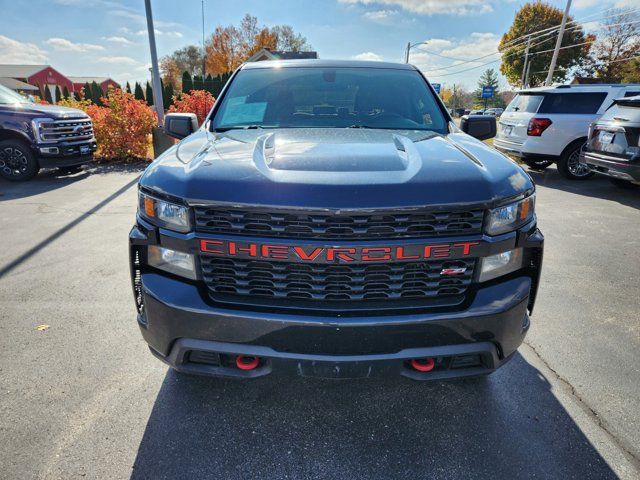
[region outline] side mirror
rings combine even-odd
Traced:
[[[479,140],[484,140],[495,137],[497,132],[496,116],[486,115],[464,115],[461,120],[460,127],[462,131]]]
[[[195,132],[198,128],[198,123],[197,116],[192,113],[170,113],[165,116],[165,124],[164,129],[166,134],[172,137],[179,139],[185,138]]]

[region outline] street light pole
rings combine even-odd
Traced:
[[[204,81],[206,74],[206,66],[205,33],[205,28],[204,5],[204,0],[202,0],[202,55],[203,59],[202,70],[202,75],[203,81]]]
[[[411,42],[408,42],[407,45],[405,53],[405,63],[409,64],[409,55],[411,46]]]
[[[567,18],[570,8],[572,0],[567,0],[566,7],[562,19],[558,36],[552,58],[548,73],[545,81],[545,85],[547,86],[551,85],[554,72],[560,47],[562,42]]]
[[[161,84],[158,65],[154,28],[150,0],[145,0],[145,6],[149,39],[152,69],[153,96],[158,118],[158,126],[162,127],[164,122],[164,108],[162,94]]]

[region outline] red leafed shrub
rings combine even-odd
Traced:
[[[105,107],[101,107],[93,104],[88,105],[84,110],[92,119],[98,147],[97,156],[112,159],[126,159],[147,157],[150,141],[149,137],[153,127],[157,124],[155,112],[141,100],[136,100],[133,95],[120,89],[110,89],[107,97],[102,97],[101,100]]]
[[[203,90],[192,90],[188,93],[183,93],[179,98],[174,96],[174,104],[169,108],[168,112],[189,113],[195,113],[201,126],[207,115],[215,103],[215,99],[210,92]]]

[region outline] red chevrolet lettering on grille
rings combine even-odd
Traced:
[[[200,251],[206,254],[224,257],[237,257],[241,258],[283,260],[304,263],[355,263],[409,261],[468,257],[475,253],[474,249],[480,242],[474,241],[437,244],[413,244],[402,246],[365,246],[361,247],[311,246],[243,242],[215,239],[206,240],[202,239],[200,243]]]

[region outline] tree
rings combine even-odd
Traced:
[[[596,77],[605,83],[636,82],[640,80],[640,71],[636,67],[637,63],[635,59],[625,60],[640,55],[640,14],[630,10],[614,10],[611,16],[603,21],[602,32],[597,42],[592,46],[589,58],[584,66],[580,71],[580,75]]]
[[[50,89],[49,87],[45,85],[44,90],[44,98],[47,103],[52,104],[53,102],[53,101]]]
[[[501,93],[499,89],[499,81],[497,72],[493,69],[488,69],[483,72],[478,81],[478,88],[474,91],[475,101],[475,105],[484,107],[485,103],[489,107],[504,107],[504,102],[502,99]],[[493,97],[486,99],[482,98],[483,87],[493,87]]]
[[[103,103],[101,99],[104,95],[104,93],[100,85],[96,84],[98,83],[94,81],[91,84],[91,97],[90,97],[93,103],[99,106],[103,106]]]
[[[517,11],[514,20],[509,30],[503,35],[498,49],[502,54],[501,72],[512,85],[520,85],[524,64],[524,54],[527,35],[537,31],[560,26],[563,14],[562,10],[541,1],[536,1],[531,3],[527,3]],[[564,81],[568,69],[580,66],[590,48],[590,42],[594,41],[594,36],[585,34],[580,24],[569,23],[570,27],[565,30],[563,37],[562,46],[566,46],[587,43],[584,45],[560,50],[554,72],[553,81]],[[554,30],[552,33],[538,38],[532,38],[531,47],[529,53],[529,85],[534,86],[542,84],[546,78],[552,55],[551,51],[540,53],[554,48],[557,38],[557,34]],[[572,22],[572,17],[568,16],[567,21]]]
[[[147,80],[145,92],[145,96],[146,102],[148,106],[152,106],[154,105],[153,92],[152,88],[149,82]]]
[[[56,85],[55,92],[55,99],[56,103],[62,99],[62,93],[60,88],[59,85]]]
[[[63,91],[62,93],[64,100],[69,99],[70,96],[69,91],[66,85],[63,87]]]
[[[137,100],[143,100],[144,102],[145,98],[144,93],[141,85],[137,82],[135,83],[134,92],[134,98]]]
[[[182,92],[185,93],[189,93],[192,89],[193,91],[193,83],[192,78],[189,72],[190,71],[184,71],[182,77]]]
[[[203,82],[201,76],[197,75],[193,77],[193,89],[196,90],[203,90],[204,88]]]
[[[160,59],[160,69],[162,78],[166,84],[170,84],[176,89],[181,89],[181,73],[182,71],[173,57],[169,56],[166,56]]]
[[[90,83],[86,82],[82,90],[83,95],[83,99],[88,100],[92,100],[92,95]]]
[[[218,26],[205,44],[206,64],[206,71],[214,75],[218,75],[234,71],[237,67],[255,53],[261,49],[300,51],[311,47],[303,36],[294,32],[293,28],[287,25],[278,25],[271,27],[259,26],[256,17],[246,14],[239,26],[230,25],[225,27]]]
[[[127,81],[126,84],[126,93],[127,93],[131,94],[132,92],[131,87],[129,81]]]
[[[75,101],[80,102],[82,100],[82,96],[81,96],[80,92],[74,90],[73,95]]]
[[[169,108],[173,103],[174,93],[174,89],[172,83],[168,83],[163,91],[163,100],[164,106],[165,108]]]
[[[202,74],[203,60],[202,48],[194,45],[190,45],[175,51],[170,55],[163,57],[160,62],[162,70],[165,59],[170,59],[173,65],[166,65],[172,69],[175,68],[177,73],[186,71],[191,75]],[[163,76],[167,72],[163,70]],[[176,86],[174,83],[174,89]]]

